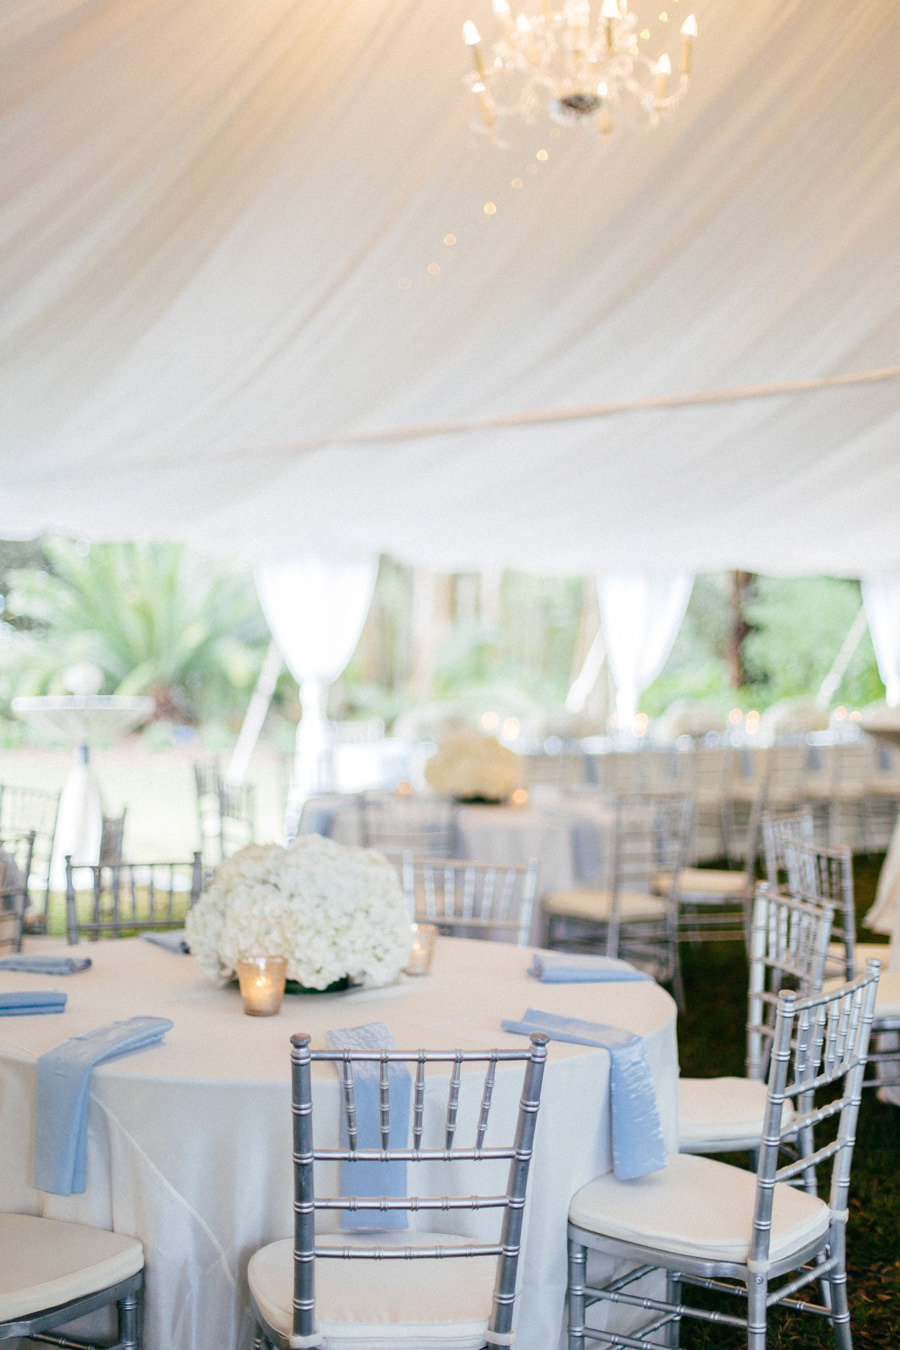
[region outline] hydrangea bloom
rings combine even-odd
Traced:
[[[285,955],[288,960],[287,977],[311,989],[322,989],[346,976],[368,987],[386,986],[395,979],[408,960],[411,943],[410,921],[396,869],[380,854],[372,850],[346,847],[318,835],[305,835],[285,847],[251,845],[219,865],[212,885],[186,917],[186,934],[192,953],[205,976],[215,980],[232,975],[239,957],[252,954]]]
[[[522,781],[522,763],[517,755],[494,738],[469,731],[446,735],[441,741],[437,751],[425,764],[425,778],[429,787],[436,792],[460,798],[480,797],[499,800],[506,798]]]

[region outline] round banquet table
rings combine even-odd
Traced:
[[[528,1006],[628,1028],[644,1036],[667,1149],[674,1149],[677,1132],[676,1009],[670,995],[651,982],[555,985],[538,983],[525,974],[531,950],[499,943],[440,938],[430,975],[404,976],[387,989],[286,997],[278,1017],[246,1017],[236,986],[217,986],[202,977],[192,959],[136,938],[79,945],[78,954],[92,957],[92,969],[66,977],[0,971],[0,990],[58,988],[69,995],[63,1015],[0,1017],[0,1207],[82,1222],[139,1236],[146,1248],[145,1350],[198,1350],[251,1346],[252,1327],[246,1294],[246,1264],[255,1247],[292,1233],[289,1036],[306,1031],[320,1047],[327,1029],[384,1020],[400,1048],[480,1048],[526,1044],[524,1038],[501,1031],[501,1018],[521,1018]],[[535,1142],[520,1274],[517,1350],[549,1350],[562,1343],[566,1265],[566,1218],[569,1197],[576,1188],[610,1167],[607,1052],[551,1041]],[[137,1014],[169,1017],[174,1024],[160,1045],[93,1069],[88,1122],[86,1191],[64,1198],[31,1186],[37,1056],[69,1037]],[[511,1071],[499,1075],[495,1095],[514,1115],[521,1077]],[[67,951],[58,940],[32,939],[26,951]],[[333,1075],[315,1088],[317,1106],[337,1091]]]

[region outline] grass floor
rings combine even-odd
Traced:
[[[867,1089],[861,1107],[852,1169],[848,1239],[848,1284],[855,1350],[896,1350],[900,1345],[900,1187],[897,1168],[900,1161],[900,1107],[881,1102]],[[746,962],[739,945],[722,943],[687,951],[683,959],[687,1009],[679,1018],[680,1068],[685,1077],[744,1073],[744,1025],[746,1013]],[[833,1350],[834,1339],[828,1322],[778,1309],[770,1315],[768,1350]],[[739,1350],[747,1344],[744,1334],[730,1328],[685,1321],[681,1337],[681,1350]],[[860,918],[872,904],[882,857],[858,857],[855,866],[857,911]],[[861,929],[860,940],[875,941],[878,936]]]

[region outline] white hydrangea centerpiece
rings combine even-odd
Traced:
[[[518,755],[492,737],[469,731],[449,734],[442,739],[436,752],[425,764],[425,779],[429,787],[436,792],[461,799],[482,799],[490,801],[503,801],[522,782],[522,763]]]
[[[283,955],[288,959],[287,978],[309,989],[322,990],[345,978],[370,988],[392,984],[409,959],[411,943],[410,921],[397,872],[384,856],[374,850],[346,847],[319,835],[303,835],[288,845],[251,845],[224,861],[217,869],[212,884],[186,917],[186,935],[190,950],[204,975],[216,981],[233,975],[238,959],[247,955]]]

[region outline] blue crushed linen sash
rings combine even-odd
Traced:
[[[613,1168],[616,1177],[623,1180],[639,1177],[666,1166],[665,1153],[655,1093],[643,1039],[636,1034],[621,1028],[529,1008],[521,1021],[502,1020],[501,1026],[506,1031],[528,1035],[535,1031],[543,1031],[552,1039],[607,1049],[610,1056],[610,1107]]]
[[[174,1024],[167,1018],[139,1016],[97,1028],[65,1041],[38,1058],[37,1065],[33,1184],[38,1189],[62,1195],[84,1192],[90,1078],[93,1067],[157,1044]]]
[[[340,1163],[340,1194],[373,1197],[398,1197],[406,1194],[406,1164],[402,1160],[389,1162],[361,1160]],[[358,1147],[368,1149],[381,1149],[379,1085],[380,1064],[373,1062],[354,1063],[352,1067],[358,1131]],[[390,1147],[406,1147],[411,1093],[411,1076],[405,1065],[391,1063],[389,1068],[391,1106]],[[326,1031],[326,1043],[329,1049],[396,1049],[396,1043],[386,1023],[377,1021],[354,1027]],[[408,1227],[408,1217],[405,1211],[396,1210],[343,1212],[340,1225],[346,1229],[392,1229]],[[342,1112],[343,1145],[347,1143]]]

